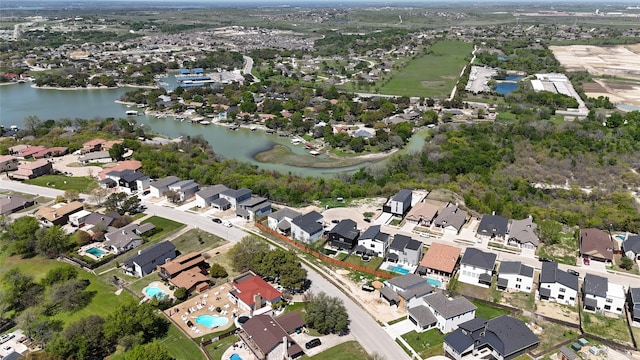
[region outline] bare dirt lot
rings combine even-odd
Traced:
[[[614,102],[640,106],[640,44],[634,44],[621,46],[605,47],[587,45],[549,46],[558,60],[568,71],[586,71],[595,76],[603,76],[626,79],[623,83],[606,79],[595,79],[601,88],[584,88],[589,97],[607,96]],[[588,90],[596,90],[592,92]]]
[[[549,317],[558,319],[564,321],[577,324],[579,323],[578,313],[570,307],[546,301],[536,301],[536,313]]]

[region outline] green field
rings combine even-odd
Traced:
[[[444,336],[439,330],[434,328],[418,334],[416,331],[412,331],[403,335],[402,338],[424,359],[434,356],[444,354],[442,345]]]
[[[152,243],[169,235],[187,225],[164,218],[157,216],[153,216],[141,221],[141,224],[150,223],[154,224],[157,229],[162,229],[149,237],[148,242]]]
[[[351,255],[344,260],[348,263],[349,263],[364,267],[369,269],[374,270],[378,269],[383,260],[383,258],[377,257],[373,257],[369,260],[371,261],[366,262],[362,260],[361,256],[355,255]]]
[[[63,175],[45,175],[34,179],[26,180],[25,183],[44,187],[54,188],[60,190],[75,190],[79,192],[84,192],[88,189],[90,185],[97,185],[96,181],[88,177],[71,177]]]
[[[197,345],[191,340],[186,337],[175,325],[171,324],[168,332],[166,336],[155,341],[165,347],[166,347],[172,357],[176,360],[205,360],[206,358],[203,353],[199,350]],[[106,358],[109,360],[125,360],[125,353],[121,352],[117,352],[117,353]]]
[[[221,340],[217,341],[206,346],[206,349],[212,359],[222,359],[222,356],[226,350],[236,342],[240,340],[237,336],[233,335],[225,338]]]
[[[496,307],[477,301],[471,300],[472,303],[477,307],[476,312],[476,317],[482,317],[488,320],[498,317],[502,315],[507,315],[511,313],[510,311],[500,308]]]
[[[349,341],[351,342],[342,343],[324,351],[323,352],[311,357],[305,355],[300,359],[319,360],[368,360],[369,356],[359,343],[355,341]]]
[[[207,232],[197,229],[192,229],[172,240],[172,242],[181,253],[185,254],[196,251],[200,252],[218,247],[226,243],[226,240]]]
[[[473,48],[473,44],[460,41],[441,41],[428,48],[428,53],[413,60],[403,69],[398,73],[393,75],[392,79],[380,89],[380,93],[392,95],[426,97],[433,97],[438,98],[448,96],[456,83],[461,71],[467,62],[465,57],[469,56]]]

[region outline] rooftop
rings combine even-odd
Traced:
[[[449,273],[453,272],[460,256],[461,252],[460,248],[435,242],[434,241],[428,249],[420,263],[421,266],[439,271]]]

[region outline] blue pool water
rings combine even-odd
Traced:
[[[504,82],[503,83],[499,83],[495,85],[494,90],[498,93],[504,95],[514,91],[518,88],[518,84],[514,83]]]
[[[393,265],[395,266],[389,265],[386,269],[394,272],[399,273],[404,275],[409,273],[409,270],[402,267],[403,266],[397,265]]]
[[[155,297],[159,299],[160,299],[164,298],[167,294],[161,289],[157,287],[153,286],[152,287],[148,287],[144,290],[145,294],[149,296],[150,297]]]
[[[105,254],[105,251],[95,247],[92,247],[88,249],[87,248],[86,252],[96,257],[97,258],[99,258]]]
[[[622,241],[625,241],[625,236],[621,235],[615,235],[616,238]]]
[[[440,287],[442,285],[441,281],[437,280],[438,279],[427,278],[427,283],[435,287]]]
[[[513,76],[506,76],[504,80],[504,81],[511,82],[517,82],[524,78],[523,76],[515,75]]]
[[[227,324],[229,320],[225,317],[221,317],[212,315],[201,315],[196,318],[196,323],[202,325],[203,325],[209,328],[217,327],[226,325]]]
[[[504,56],[499,56],[496,58],[500,61],[504,61],[508,60],[508,58]]]
[[[242,358],[237,354],[235,353],[231,355],[230,360],[242,360]]]

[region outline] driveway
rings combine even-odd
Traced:
[[[53,167],[54,169],[64,173],[70,173],[74,176],[84,176],[93,177],[97,176],[99,172],[103,171],[103,168],[98,166],[83,166],[78,163],[78,159],[79,155],[68,154],[64,156],[53,159]]]
[[[391,338],[395,339],[415,329],[415,326],[410,320],[407,319],[391,325],[384,328]]]

